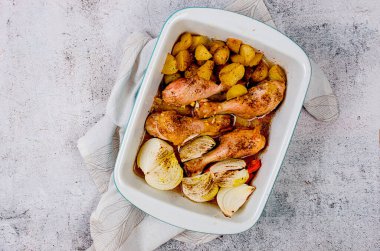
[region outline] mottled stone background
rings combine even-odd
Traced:
[[[98,200],[98,194],[77,151],[76,142],[103,114],[120,59],[120,46],[131,31],[144,30],[155,36],[169,13],[186,6],[207,6],[222,7],[232,1],[213,0],[203,1],[129,1],[84,0],[80,1],[16,0],[0,0],[0,250],[83,250],[90,246],[89,217]],[[380,1],[374,0],[344,1],[320,0],[289,1],[267,0],[267,4],[277,26],[304,48],[321,66],[326,73],[340,102],[340,119],[330,123],[319,123],[303,111],[294,136],[275,186],[262,216],[253,228],[239,235],[223,236],[210,243],[201,246],[187,245],[173,240],[158,250],[191,249],[208,250],[380,250],[379,138],[380,120],[380,48],[379,26],[380,20]]]

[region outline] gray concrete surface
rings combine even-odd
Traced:
[[[127,35],[133,30],[145,30],[153,35],[157,34],[166,17],[174,10],[187,6],[207,6],[222,7],[231,1],[214,0],[185,2],[181,1],[101,1],[93,0],[71,1],[44,1],[0,0],[0,132],[0,250],[83,250],[90,246],[89,217],[98,200],[98,195],[76,148],[76,142],[103,114],[120,59],[120,45]],[[223,236],[208,244],[197,246],[171,241],[159,248],[161,250],[380,250],[379,140],[380,118],[380,90],[379,75],[380,35],[379,30],[380,2],[373,0],[348,1],[314,0],[294,1],[268,0],[267,4],[277,26],[304,48],[326,72],[339,99],[341,112],[339,120],[329,123],[317,122],[303,111],[274,189],[261,218],[253,228],[239,235]]]

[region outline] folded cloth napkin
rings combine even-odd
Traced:
[[[124,46],[121,64],[115,84],[108,102],[105,116],[86,133],[78,142],[78,148],[101,195],[101,198],[97,207],[90,217],[90,230],[93,241],[92,246],[88,249],[99,251],[105,250],[109,251],[116,250],[153,250],[173,238],[180,241],[198,244],[210,241],[218,237],[217,235],[194,232],[179,228],[160,221],[146,214],[132,205],[119,194],[114,184],[112,174],[119,147],[120,141],[128,124],[129,117],[143,75],[156,41],[146,34],[134,33],[127,40]],[[312,62],[313,73],[310,87],[305,100],[304,107],[317,119],[323,121],[331,120],[338,116],[338,108],[337,101],[325,76],[316,64]],[[263,0],[237,0],[225,9],[261,20],[268,25],[275,26]]]

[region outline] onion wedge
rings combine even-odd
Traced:
[[[232,170],[214,174],[214,179],[218,186],[226,188],[231,187],[236,187],[242,184],[246,183],[246,182],[249,178],[249,174],[247,169],[243,169],[239,170]]]
[[[200,136],[188,142],[183,146],[180,148],[179,153],[181,161],[184,162],[188,161],[192,159],[198,158],[210,150],[216,145],[215,140],[208,136]]]
[[[183,170],[180,165],[175,155],[173,147],[164,141],[157,138],[153,138],[144,143],[140,150],[137,157],[137,164],[145,174],[145,179],[148,184],[154,188],[161,190],[170,190],[174,188],[179,185],[183,177]]]
[[[182,181],[182,190],[185,195],[186,196],[190,199],[197,202],[204,202],[212,200],[216,195],[218,192],[219,188],[214,182],[211,173],[205,173],[203,174],[191,177],[183,178]]]
[[[255,187],[244,184],[241,185],[236,187],[228,188],[221,188],[218,193],[217,198],[217,202],[220,208],[225,216],[230,217],[247,201],[248,197],[252,194],[255,189]]]
[[[210,167],[209,171],[212,173],[218,173],[231,170],[238,170],[244,168],[246,165],[245,161],[240,159],[226,159],[228,160],[221,161],[214,164]]]

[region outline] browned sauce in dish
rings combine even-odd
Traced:
[[[184,170],[183,177],[194,177],[200,174],[205,175],[212,170],[211,166],[219,161],[208,162],[202,165],[199,170],[186,169],[189,162],[181,163],[178,145],[187,145],[190,141],[179,140],[177,146],[171,142],[176,142],[176,132],[172,132],[173,128],[181,128],[181,123],[187,123],[183,117],[210,121],[214,123],[216,116],[229,116],[233,126],[223,131],[219,130],[219,135],[208,134],[216,143],[209,151],[230,145],[220,142],[220,137],[238,129],[237,133],[245,130],[256,133],[265,139],[255,154],[238,158],[246,163],[245,169],[249,172],[249,180],[246,175],[243,183],[237,183],[237,187],[245,184],[251,184],[261,166],[260,156],[268,147],[271,122],[273,117],[280,106],[285,96],[286,76],[284,70],[278,65],[267,59],[263,53],[237,39],[230,38],[225,41],[211,40],[205,36],[183,33],[173,47],[172,55],[168,54],[162,71],[164,77],[159,87],[148,117],[153,113],[149,126],[146,122],[145,132],[140,143],[140,149],[149,139],[158,138],[162,139],[173,148],[175,157],[180,165]],[[176,183],[170,190],[176,192],[195,201],[201,202],[198,197],[192,198]],[[241,141],[227,151],[244,151],[244,147],[251,142],[251,138],[247,138],[247,142]],[[143,170],[137,165],[137,155],[133,168],[135,174],[141,178],[146,179]],[[224,214],[229,217],[242,205],[230,211],[221,207]],[[217,205],[216,192],[212,198],[202,200]],[[160,118],[167,111],[171,111],[171,117]],[[212,173],[212,182],[219,182],[216,174]],[[220,189],[234,187],[217,183]],[[231,169],[221,173],[236,172],[243,169]],[[229,108],[223,108],[221,104],[228,102]],[[178,126],[170,127],[167,123],[178,123]],[[161,133],[172,133],[169,138]],[[254,191],[253,187],[248,196]],[[151,130],[155,131],[152,136]],[[225,140],[230,138],[229,134]],[[171,129],[166,130],[165,126]],[[164,128],[161,131],[158,127]]]

